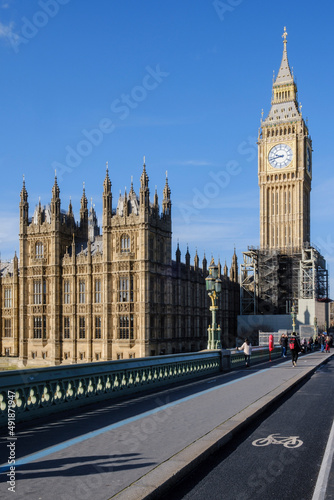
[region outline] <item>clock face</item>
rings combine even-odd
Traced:
[[[293,156],[293,151],[288,145],[284,144],[278,144],[271,149],[269,153],[268,158],[270,165],[275,168],[283,168],[287,166],[291,163]]]
[[[307,169],[310,174],[311,171],[311,151],[309,147],[307,149]]]

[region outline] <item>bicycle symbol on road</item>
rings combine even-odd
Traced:
[[[303,441],[299,439],[298,440],[299,436],[293,436],[287,437],[281,436],[278,434],[272,434],[265,438],[261,438],[253,441],[252,444],[253,445],[258,447],[267,446],[271,444],[278,445],[282,445],[286,448],[295,448],[300,447],[303,443]]]

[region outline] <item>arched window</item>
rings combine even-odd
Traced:
[[[130,252],[130,237],[127,235],[122,235],[121,240],[121,252]]]
[[[38,258],[43,258],[44,256],[44,247],[42,242],[37,242],[35,246],[35,257]]]

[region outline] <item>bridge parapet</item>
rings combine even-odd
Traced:
[[[135,393],[153,390],[158,387],[171,385],[179,382],[225,371],[240,367],[244,364],[244,356],[242,351],[226,350],[207,351],[133,359],[70,365],[0,372],[0,427],[8,425],[9,414],[15,413],[15,423],[36,418],[103,400],[129,396]],[[268,359],[268,347],[252,349],[252,364]],[[280,356],[280,348],[276,348],[272,353],[272,358]]]
[[[203,352],[168,355],[136,359],[122,360],[40,368],[0,372],[0,426],[6,426],[8,421],[8,403],[11,409],[10,414],[15,410],[15,421],[17,422],[30,419],[99,401],[151,390],[155,388],[211,374],[218,373],[223,369],[221,350]]]

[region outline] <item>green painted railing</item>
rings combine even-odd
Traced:
[[[244,356],[242,351],[226,350],[217,350],[194,353],[178,354],[134,359],[61,366],[0,372],[0,427],[6,426],[10,423],[12,427],[18,422],[31,419],[99,401],[130,395],[136,393],[153,390],[158,387],[171,385],[179,382],[225,371],[244,365]],[[251,365],[264,360],[269,360],[269,352],[267,347],[254,349],[251,358]],[[280,355],[280,348],[276,348],[271,355],[272,359]]]
[[[7,426],[9,421],[18,422],[65,410],[99,401],[155,389],[162,386],[219,372],[222,368],[222,360],[221,351],[181,354],[135,359],[51,367],[0,372],[0,426]]]
[[[252,349],[250,363],[251,365],[263,361],[269,360],[269,351],[268,347],[256,347]],[[231,350],[231,369],[246,365],[245,364],[245,360],[243,351],[237,351]],[[281,347],[275,347],[273,351],[271,352],[270,357],[272,359],[276,359],[281,356]]]

